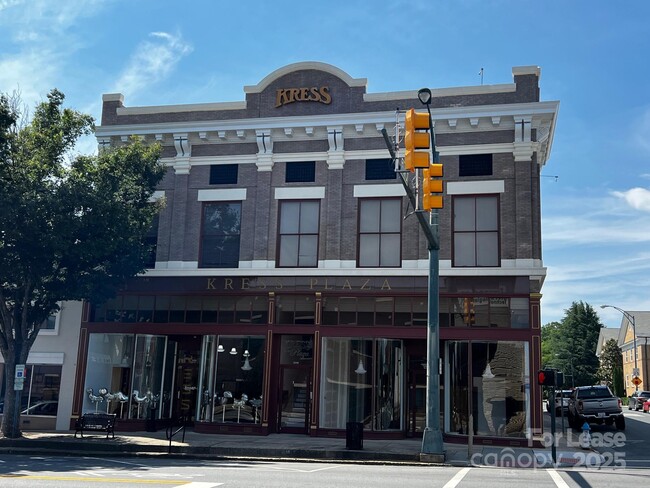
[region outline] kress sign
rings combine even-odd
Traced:
[[[276,108],[295,102],[315,102],[322,103],[327,105],[331,103],[332,99],[327,85],[320,87],[285,88],[276,90]]]

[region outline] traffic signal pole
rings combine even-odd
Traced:
[[[434,208],[430,210],[428,222],[422,211],[415,211],[419,223],[428,242],[429,261],[427,338],[427,369],[426,404],[425,426],[421,450],[421,459],[434,462],[444,462],[443,440],[440,428],[440,373],[439,369],[440,357],[439,316],[439,243],[438,210]],[[435,147],[435,138],[430,108],[431,92],[427,89],[423,89],[417,94],[420,101],[427,106],[429,122],[432,155],[434,162],[438,162]],[[417,199],[403,174],[399,172],[400,179],[413,208],[418,210]],[[393,161],[397,160],[398,134],[396,134],[396,143],[392,144],[386,130],[381,130]]]

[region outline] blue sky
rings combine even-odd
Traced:
[[[633,0],[622,3],[599,1],[517,1],[513,0],[387,1],[332,0],[328,2],[263,1],[67,0],[0,0],[0,92],[19,90],[26,105],[31,108],[54,87],[66,93],[68,105],[99,118],[102,93],[122,92],[127,106],[235,101],[244,100],[243,86],[256,84],[273,70],[298,61],[319,61],[334,65],[356,78],[368,78],[368,92],[479,85],[479,69],[484,68],[484,84],[510,83],[512,66],[540,65],[542,100],[560,100],[560,109],[551,156],[542,177],[544,263],[548,270],[542,303],[542,323],[561,319],[573,301],[583,300],[596,308],[606,326],[615,327],[622,321],[618,311],[597,307],[605,302],[628,310],[650,310],[650,64],[647,57],[650,50],[650,1]],[[94,140],[89,139],[80,146],[83,152],[94,151]]]

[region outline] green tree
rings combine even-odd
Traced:
[[[625,396],[625,391],[620,391],[623,384],[623,376],[622,371],[623,366],[621,350],[616,339],[609,339],[603,346],[600,358],[600,366],[597,373],[598,379],[602,382],[611,387],[617,396]]]
[[[20,399],[14,390],[15,364],[24,364],[41,326],[47,317],[58,311],[58,303],[67,300],[102,300],[111,296],[126,279],[144,270],[149,250],[144,244],[146,235],[159,208],[149,201],[165,170],[159,159],[159,146],[146,146],[137,140],[123,147],[91,156],[73,156],[72,151],[79,137],[93,133],[94,123],[90,116],[63,107],[64,95],[56,89],[48,93],[48,100],[38,105],[30,122],[22,120],[15,101],[6,96],[0,97],[0,348],[5,362],[5,385],[4,412],[1,429],[5,437],[20,437]]]
[[[560,323],[555,322],[547,324],[542,328],[542,360],[544,366],[552,367],[564,372],[565,376],[565,385],[577,386],[594,384],[597,380],[597,372],[599,365],[599,360],[595,353],[600,332],[602,325],[598,316],[590,305],[581,301],[572,303],[571,307],[565,311],[565,315]]]

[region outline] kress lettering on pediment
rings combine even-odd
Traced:
[[[331,103],[332,100],[328,85],[327,86],[317,87],[288,88],[276,89],[276,108],[295,102],[313,102],[322,103],[327,105]]]

